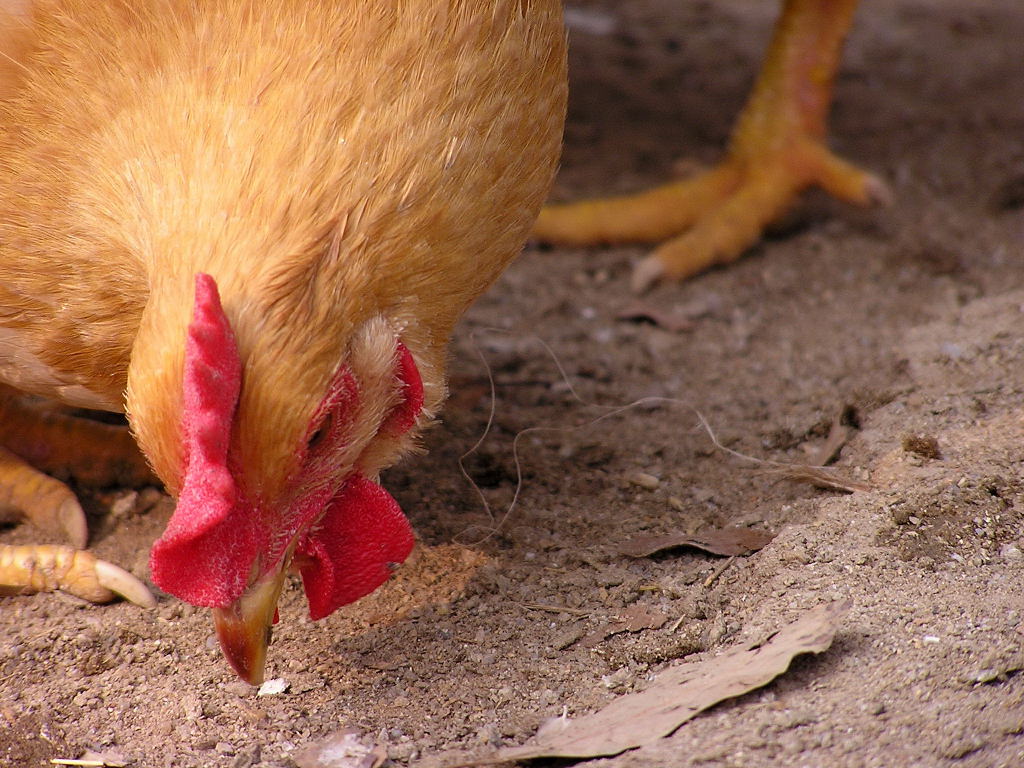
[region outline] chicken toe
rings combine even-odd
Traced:
[[[93,602],[108,602],[119,596],[150,608],[156,603],[144,584],[129,573],[82,550],[88,539],[87,519],[72,489],[48,473],[73,479],[86,486],[141,485],[155,480],[126,428],[78,417],[49,407],[36,399],[24,397],[5,387],[0,392],[0,522],[27,521],[48,535],[68,542],[71,546],[33,545],[18,546],[0,545],[0,594],[31,594],[37,592],[61,590]]]
[[[0,594],[32,594],[38,592],[60,590],[95,603],[109,602],[119,596],[142,607],[153,608],[157,602],[147,587],[133,575],[115,565],[99,559],[88,552],[62,546],[36,545],[13,546],[0,544]]]
[[[88,536],[85,515],[76,497],[66,485],[34,468],[22,459],[4,448],[0,448],[0,520],[7,522],[24,519],[46,533],[65,539],[78,548],[85,547]]]
[[[888,201],[884,182],[834,155],[825,145],[826,118],[842,44],[852,20],[857,0],[787,0],[754,91],[738,120],[727,155],[717,167],[697,176],[633,195],[551,206],[543,211],[533,232],[540,240],[576,245],[623,242],[663,242],[652,254],[638,265],[633,277],[633,288],[641,292],[660,280],[686,278],[709,267],[733,261],[760,239],[764,228],[780,217],[804,188],[817,185],[842,200],[862,205]]]
[[[37,469],[59,478],[72,478],[85,487],[121,486],[136,487],[159,482],[148,465],[126,426],[99,421],[65,410],[47,401],[23,395],[9,388],[1,388],[0,393],[0,444]]]

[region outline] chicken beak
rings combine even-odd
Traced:
[[[253,685],[258,685],[263,682],[265,660],[278,600],[285,577],[285,570],[282,566],[252,585],[232,604],[222,608],[213,608],[213,614],[216,630],[224,656],[240,678]]]

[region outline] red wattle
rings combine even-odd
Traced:
[[[330,502],[323,517],[298,545],[297,552],[306,556],[300,569],[312,619],[324,618],[341,606],[353,602],[375,590],[390,576],[394,565],[403,562],[411,551],[414,543],[412,531],[396,501],[378,484],[360,475],[350,478],[342,492]]]
[[[421,376],[412,355],[406,346],[400,340],[397,344],[397,375],[402,385],[403,401],[391,415],[381,429],[383,433],[395,436],[403,434],[413,427],[423,407],[424,401],[424,390]]]

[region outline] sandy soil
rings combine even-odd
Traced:
[[[765,634],[825,601],[849,597],[854,606],[830,650],[805,658],[769,687],[718,706],[661,741],[594,766],[1024,766],[1024,493],[1021,407],[1024,364],[1024,11],[1000,0],[872,0],[861,8],[838,85],[833,146],[892,182],[896,203],[885,211],[855,211],[812,194],[789,221],[739,264],[648,295],[645,307],[685,319],[673,328],[616,319],[629,303],[628,270],[644,249],[529,250],[468,316],[453,347],[453,399],[427,447],[384,478],[412,519],[423,544],[417,559],[383,592],[316,625],[308,621],[297,584],[285,593],[268,672],[289,682],[287,693],[262,697],[232,678],[218,654],[208,615],[164,595],[153,613],[124,604],[95,608],[59,594],[10,599],[0,604],[0,765],[34,767],[90,749],[138,766],[294,766],[307,745],[346,727],[357,728],[401,767],[444,750],[523,742],[548,716],[579,716],[645,684],[676,659],[699,659]],[[573,94],[559,198],[639,188],[716,157],[756,70],[776,6],[759,0],[594,0],[570,5],[584,16],[572,33]],[[777,478],[714,449],[693,415],[696,407],[734,451],[779,462],[805,462],[845,407],[855,427],[835,466],[873,489],[845,495]],[[92,497],[94,550],[145,577],[147,549],[170,515],[164,501],[147,510],[116,490]],[[630,560],[617,550],[633,536],[695,531],[728,524],[770,529],[779,535],[762,552],[730,562],[690,549]],[[494,511],[491,519],[457,462],[482,434],[488,415],[487,379],[478,350],[493,371],[498,393],[493,433],[466,465]],[[663,627],[600,638],[600,631],[634,605],[665,615]],[[652,395],[681,401],[636,408],[591,424],[610,407]],[[505,514],[517,484],[512,439],[518,441],[524,482],[515,507]],[[551,346],[583,403],[574,397],[540,340]],[[29,542],[37,533],[13,527],[0,540]]]

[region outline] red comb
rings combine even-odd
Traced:
[[[232,424],[240,390],[241,364],[233,332],[224,312],[214,279],[209,274],[196,274],[193,318],[188,328],[183,375],[183,409],[181,427],[185,451],[185,473],[177,507],[163,535],[153,546],[150,563],[153,580],[159,587],[191,603],[206,606],[225,606],[242,594],[257,549],[256,535],[251,525],[246,526],[244,512],[238,508],[235,483],[228,467],[227,457]]]

